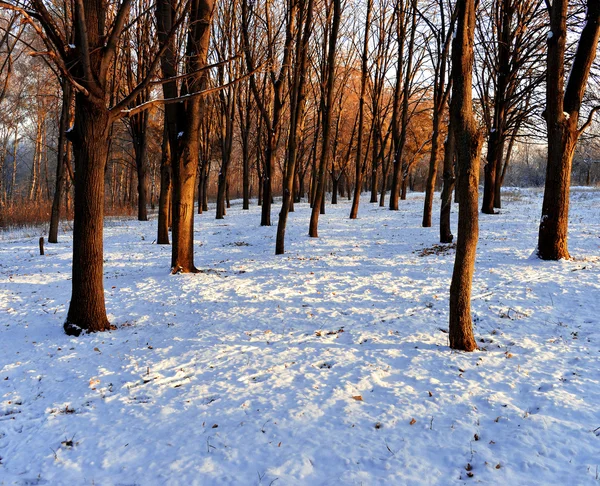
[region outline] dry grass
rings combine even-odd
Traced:
[[[49,225],[50,220],[52,201],[34,201],[22,200],[11,204],[0,207],[0,229],[11,229],[29,227],[33,227]],[[110,217],[135,217],[137,214],[137,207],[133,207],[129,205],[118,205],[113,206],[107,204],[105,210],[105,216]],[[61,209],[61,221],[67,220],[72,221],[73,217],[72,210],[66,215],[64,205]]]
[[[130,205],[115,205],[105,204],[105,216],[110,217],[126,216],[131,217],[137,216],[137,205],[134,206]]]
[[[3,206],[0,210],[0,228],[18,228],[28,226],[32,226],[49,223],[52,203],[49,201],[32,201],[22,200],[9,205]]]

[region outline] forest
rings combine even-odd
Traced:
[[[600,0],[0,0],[0,295],[3,329],[0,370],[4,388],[0,422],[11,421],[11,431],[0,433],[0,477],[19,484],[33,474],[51,483],[125,480],[138,484],[339,484],[447,484],[481,478],[483,482],[568,481],[574,474],[593,485],[600,479],[592,451],[600,435],[600,418],[592,403],[599,397],[597,316],[600,285],[600,115]],[[16,420],[22,420],[42,466],[29,467]],[[139,453],[112,453],[100,438],[127,442],[129,428]],[[171,451],[158,460],[149,443],[172,435]],[[22,376],[39,368],[39,393]],[[257,438],[234,428],[250,421]],[[539,459],[521,459],[532,442]],[[545,449],[544,441],[566,436],[564,443]],[[486,452],[473,449],[486,429]],[[253,446],[264,469],[252,469]],[[189,419],[199,427],[184,440]],[[447,448],[453,453],[434,455],[427,448]],[[276,450],[300,436],[291,451]],[[138,429],[157,428],[146,439]],[[330,450],[319,453],[319,436]],[[510,445],[521,424],[524,435]],[[498,456],[493,451],[496,441],[504,442]],[[51,391],[47,379],[63,383]],[[418,428],[422,434],[401,445]]]

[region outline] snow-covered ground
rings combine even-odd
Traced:
[[[70,295],[71,233],[62,233],[59,245],[47,245],[46,257],[37,255],[38,231],[0,234],[0,484],[142,484],[336,485],[341,484],[600,484],[600,191],[573,190],[569,241],[573,261],[543,262],[531,257],[536,242],[541,203],[540,190],[513,190],[505,193],[505,207],[499,216],[482,215],[473,297],[474,331],[482,349],[470,354],[451,352],[447,345],[448,293],[454,250],[438,247],[437,216],[431,229],[420,228],[423,194],[412,194],[397,213],[366,203],[361,206],[358,220],[348,220],[349,204],[345,200],[321,217],[318,240],[306,237],[310,212],[304,203],[290,217],[285,256],[274,256],[275,227],[259,227],[259,207],[244,213],[236,204],[223,221],[215,221],[213,211],[196,218],[196,263],[204,272],[196,275],[169,275],[170,248],[154,244],[155,222],[107,220],[105,235],[105,281],[107,310],[116,331],[70,339],[61,331]]]

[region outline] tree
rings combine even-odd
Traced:
[[[108,153],[108,135],[115,115],[107,105],[109,91],[108,76],[116,54],[118,40],[127,21],[131,0],[125,0],[117,5],[112,22],[107,22],[107,10],[102,0],[75,0],[73,16],[74,45],[70,44],[58,27],[53,17],[42,0],[32,0],[30,10],[26,10],[14,3],[2,2],[2,5],[19,12],[30,23],[42,40],[61,73],[66,77],[75,89],[75,117],[73,129],[70,134],[74,149],[76,167],[75,180],[75,206],[73,240],[72,295],[64,328],[67,334],[79,335],[83,330],[102,331],[111,328],[106,315],[103,285],[103,224],[104,202],[104,170]]]
[[[548,260],[570,259],[567,242],[570,181],[573,157],[578,139],[584,130],[591,124],[595,111],[600,110],[600,106],[593,108],[584,124],[579,128],[580,111],[591,67],[596,55],[600,31],[600,2],[596,0],[588,0],[584,26],[582,30],[566,87],[564,87],[565,59],[567,36],[567,16],[569,4],[568,0],[555,0],[550,7],[550,31],[547,39],[548,43],[545,116],[548,136],[548,154],[545,186],[542,213],[539,229],[537,254],[541,259]]]
[[[175,46],[172,37],[182,18],[177,9],[177,2],[173,0],[157,0],[157,21],[162,73],[165,80],[163,84],[163,92],[165,96],[165,113],[169,142],[172,176],[172,246],[171,269],[173,273],[181,273],[197,272],[194,262],[193,241],[194,201],[197,171],[199,160],[200,128],[203,115],[202,108],[202,95],[207,85],[207,60],[214,4],[214,0],[194,0],[190,2],[183,71],[184,75],[179,89],[177,85],[177,62]]]
[[[126,49],[122,57],[124,58],[126,83],[130,93],[149,75],[150,64],[153,58],[154,45],[152,35],[152,17],[146,13],[150,10],[150,2],[146,0],[140,0],[133,4],[132,14],[138,19],[135,25],[135,30],[125,32]],[[135,165],[137,173],[138,211],[138,221],[148,221],[147,209],[148,201],[148,150],[149,110],[145,110],[128,117],[125,121],[132,139],[135,157]],[[131,108],[150,101],[150,86],[148,85],[132,100]]]
[[[482,141],[473,113],[472,102],[472,86],[473,52],[475,21],[475,0],[458,0],[456,5],[457,11],[456,35],[452,47],[452,77],[453,87],[450,111],[450,121],[454,135],[456,146],[458,174],[457,191],[459,206],[457,247],[450,291],[450,305],[449,338],[451,348],[466,351],[472,351],[477,348],[473,335],[470,309],[471,289],[478,237],[478,199],[479,159]]]
[[[419,13],[431,30],[435,42],[433,49],[428,42],[428,52],[433,68],[433,79],[432,136],[432,141],[430,155],[428,175],[426,186],[422,227],[432,227],[432,210],[434,193],[441,148],[442,125],[447,107],[451,84],[447,81],[448,63],[450,55],[451,36],[454,28],[455,16],[451,14],[449,20],[443,0],[438,0],[433,4],[440,21],[435,23],[428,19],[429,12]]]
[[[218,103],[220,108],[217,116],[218,126],[217,130],[221,152],[221,167],[218,174],[218,186],[216,210],[216,219],[223,219],[226,212],[226,194],[229,182],[228,177],[232,154],[234,135],[234,124],[238,97],[237,93],[239,86],[235,84],[218,92]],[[219,31],[215,38],[215,51],[217,55],[219,64],[217,68],[217,81],[219,85],[224,85],[236,76],[238,68],[237,62],[227,62],[239,49],[237,38],[238,32],[236,22],[236,10],[237,2],[233,1],[223,5],[218,16],[220,20],[217,24]]]
[[[314,0],[302,0],[298,10],[297,35],[290,93],[290,125],[288,139],[287,156],[285,168],[284,186],[282,198],[282,206],[279,216],[276,239],[276,254],[283,254],[285,246],[285,236],[288,214],[293,203],[293,188],[295,176],[297,170],[298,146],[298,141],[305,109],[306,91],[306,80],[308,65],[308,56],[309,42],[313,27],[313,16]]]
[[[3,6],[19,13],[33,28],[47,50],[46,54],[75,90],[75,115],[73,129],[68,132],[73,145],[76,169],[74,181],[75,189],[72,282],[72,295],[64,327],[67,334],[78,335],[84,330],[91,332],[108,330],[110,326],[106,313],[103,284],[103,231],[105,172],[112,123],[127,115],[132,116],[152,106],[148,103],[129,108],[136,98],[150,84],[161,53],[150,62],[146,77],[115,104],[111,104],[112,86],[108,79],[114,68],[118,46],[125,27],[129,28],[139,20],[139,16],[128,23],[132,0],[124,0],[108,8],[104,0],[74,0],[71,28],[74,34],[74,45],[70,42],[43,1],[33,0],[27,9],[17,2],[0,2]],[[190,35],[192,39],[189,46],[188,56],[193,64],[192,50],[202,55],[195,40],[202,35],[209,26],[203,9],[206,5],[192,2]],[[193,105],[200,100],[196,95],[189,103]]]
[[[368,63],[369,41],[373,0],[367,0],[367,8],[364,33],[364,39],[361,60],[361,72],[360,85],[358,123],[357,146],[355,160],[355,182],[353,200],[350,215],[350,219],[356,219],[358,216],[358,210],[363,181],[366,169],[366,159],[363,163],[363,132],[364,122],[365,100],[368,72]]]
[[[62,77],[60,82],[62,94],[62,104],[59,125],[59,131],[57,151],[57,162],[55,188],[51,212],[51,218],[48,237],[48,243],[58,243],[58,230],[60,214],[61,199],[64,185],[66,157],[70,149],[66,135],[70,120],[71,109],[73,90],[68,80]]]
[[[266,56],[269,68],[265,81],[265,88],[261,94],[255,74],[250,75],[250,86],[266,132],[266,139],[263,152],[262,197],[261,226],[271,226],[271,207],[272,201],[274,160],[286,98],[284,88],[288,75],[293,48],[296,13],[298,6],[298,0],[286,0],[285,19],[285,37],[280,62],[278,62],[278,54],[275,49],[279,30],[272,22],[273,17],[270,12],[271,4],[267,3],[265,7],[264,23],[265,35],[267,39]],[[251,14],[260,18],[258,13],[251,9],[248,0],[242,0],[242,36],[244,55],[248,72],[253,74],[256,70],[254,47],[258,44],[255,31],[255,37],[251,43],[250,36],[251,25],[250,20]]]
[[[322,132],[322,147],[316,180],[316,189],[309,226],[309,237],[318,237],[318,221],[321,207],[324,202],[325,182],[325,170],[328,164],[330,153],[331,119],[334,106],[334,92],[336,52],[341,15],[341,0],[332,0],[333,13],[331,23],[331,31],[329,34],[327,55],[327,59],[324,69],[325,79],[321,81],[325,85],[321,100]]]
[[[478,92],[482,117],[488,133],[486,161],[484,168],[484,186],[482,212],[488,214],[494,214],[494,208],[501,208],[501,194],[502,174],[507,168],[502,163],[510,158],[510,152],[505,150],[505,141],[515,136],[520,128],[524,119],[528,118],[539,108],[537,103],[531,103],[532,97],[543,79],[542,58],[546,24],[542,3],[537,0],[493,0],[482,4],[482,8],[485,13],[477,24],[477,35],[478,43],[485,44],[488,48],[478,50],[477,63],[478,63],[476,88]]]

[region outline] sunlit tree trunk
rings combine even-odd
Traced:
[[[477,347],[473,334],[470,306],[471,302],[471,290],[478,237],[478,201],[479,159],[482,143],[482,139],[473,114],[472,97],[473,46],[475,22],[475,0],[457,0],[457,31],[453,42],[452,67],[453,89],[451,107],[451,122],[455,135],[458,173],[457,190],[459,202],[459,214],[457,247],[450,291],[449,339],[451,348],[466,351],[474,351]]]

